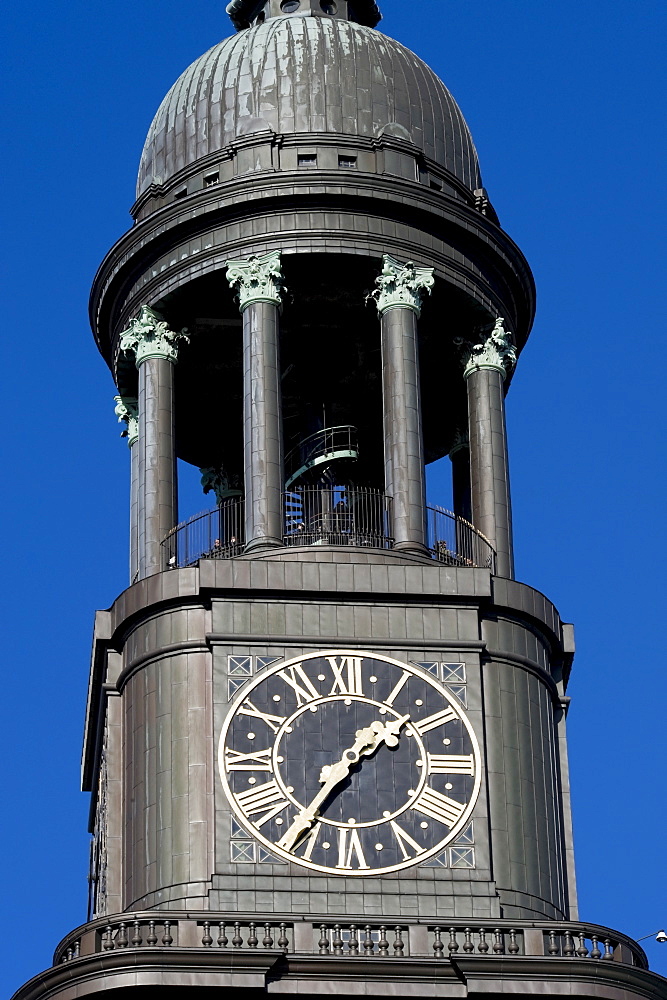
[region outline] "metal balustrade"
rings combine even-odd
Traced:
[[[323,544],[340,546],[351,545],[388,549],[392,547],[391,526],[391,499],[382,492],[364,487],[324,486],[300,488],[284,493],[284,544],[288,546],[319,545]]]
[[[452,512],[437,506],[427,506],[427,544],[436,559],[444,564],[454,566],[488,568],[495,574],[495,552],[489,540],[468,521]]]
[[[358,456],[357,429],[350,425],[340,425],[319,430],[301,441],[286,454],[285,462],[286,488],[292,486],[298,479],[312,469],[342,459],[356,460]]]
[[[288,546],[359,546],[380,549],[393,548],[391,498],[380,491],[362,487],[342,486],[297,487],[283,493],[283,545]],[[244,499],[232,496],[213,509],[197,514],[175,527],[162,542],[164,569],[189,566],[203,559],[224,559],[242,555],[245,542]],[[495,553],[489,541],[468,521],[443,508],[428,505],[426,513],[428,547],[436,560],[449,566],[486,568],[495,573]]]
[[[562,921],[519,921],[501,920],[481,922],[451,920],[440,923],[369,921],[363,917],[349,920],[319,922],[311,918],[300,921],[291,916],[276,914],[265,915],[201,913],[174,911],[161,914],[151,911],[97,919],[72,932],[59,944],[54,956],[54,965],[78,960],[94,954],[141,949],[208,949],[211,953],[262,952],[291,955],[324,955],[343,960],[360,957],[395,960],[409,957],[442,960],[461,959],[467,956],[492,960],[501,956],[507,961],[528,955],[537,956],[560,963],[568,961],[612,962],[648,969],[648,963],[641,947],[626,936],[602,927]]]
[[[233,497],[225,500],[213,509],[196,514],[170,531],[162,542],[164,569],[189,566],[203,558],[229,558],[239,555],[243,552],[245,541],[244,502],[241,497]]]

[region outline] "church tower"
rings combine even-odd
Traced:
[[[16,1000],[79,1000],[107,990],[115,997],[203,997],[217,987],[263,993],[464,997],[525,996],[667,999],[667,981],[649,971],[642,948],[619,931],[578,921],[565,732],[574,632],[546,597],[515,577],[504,400],[534,317],[534,284],[526,259],[502,228],[481,180],[475,148],[463,116],[444,84],[417,56],[381,32],[375,0],[232,0],[227,9],[236,32],[193,62],[164,98],[147,135],[139,170],[133,228],[109,251],[94,280],[90,316],[97,344],[117,383],[116,412],[127,431],[130,481],[130,586],[96,618],[83,758],[83,787],[91,793],[92,866],[90,919],[57,945],[53,966],[17,991]],[[176,459],[199,468],[210,510],[179,522]],[[425,465],[450,456],[454,510],[426,504]]]

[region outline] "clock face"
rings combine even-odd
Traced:
[[[277,856],[328,874],[369,875],[389,872],[417,864],[440,851],[465,827],[477,797],[481,778],[478,744],[464,711],[433,675],[415,667],[381,655],[336,650],[309,654],[269,667],[238,692],[222,730],[219,747],[219,765],[222,784],[235,812],[244,827]]]

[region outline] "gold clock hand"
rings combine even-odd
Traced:
[[[345,750],[340,760],[322,771],[319,779],[323,782],[323,786],[308,806],[304,807],[296,817],[277,845],[286,850],[290,850],[302,834],[310,828],[317,816],[319,807],[336,785],[346,778],[352,766],[358,762],[362,750],[369,752],[378,745],[378,735],[372,728],[368,727],[356,732],[357,738],[352,747]]]
[[[390,747],[396,746],[401,727],[409,720],[409,714],[387,724],[377,721],[356,733],[356,740],[352,747],[344,751],[340,760],[327,768],[323,768],[320,776],[323,786],[308,806],[304,807],[296,817],[277,845],[290,851],[301,835],[311,827],[317,817],[320,806],[335,787],[346,778],[352,767],[359,761],[360,757],[369,755],[384,742]]]

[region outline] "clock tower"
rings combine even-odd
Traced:
[[[105,990],[118,997],[206,997],[213,989],[288,994],[490,997],[513,994],[601,998],[667,998],[667,981],[649,971],[642,948],[620,931],[578,920],[566,749],[567,684],[574,651],[573,631],[546,597],[515,577],[504,400],[534,319],[534,284],[526,259],[501,226],[485,189],[467,123],[446,87],[417,56],[381,32],[375,0],[234,0],[226,7],[235,32],[197,59],[176,82],[156,112],[141,157],[132,229],[109,251],[94,280],[90,312],[96,342],[117,383],[116,410],[130,450],[130,576],[128,588],[96,618],[83,755],[83,787],[91,793],[90,918],[57,945],[53,966],[17,991],[16,1000],[79,1000]],[[184,520],[178,513],[177,458],[198,468],[209,509]],[[426,504],[425,465],[443,458],[451,462],[452,505]]]

